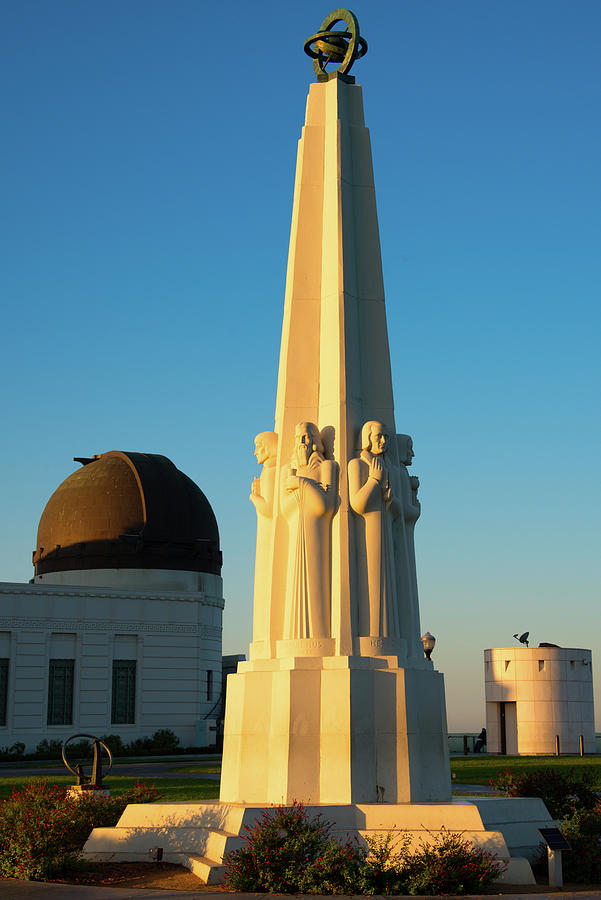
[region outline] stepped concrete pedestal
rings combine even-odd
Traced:
[[[333,823],[333,835],[342,841],[367,834],[390,833],[399,837],[410,835],[412,845],[431,840],[443,830],[459,832],[476,846],[494,852],[508,865],[500,881],[511,884],[535,884],[528,858],[541,839],[536,828],[551,824],[546,809],[540,799],[476,798],[471,800],[457,799],[445,804],[437,803],[319,805],[306,807],[310,815],[321,814],[323,820]],[[265,806],[208,802],[132,804],[127,807],[115,828],[95,828],[83,849],[86,858],[102,861],[146,861],[150,847],[163,846],[165,861],[185,865],[207,884],[218,884],[224,876],[223,857],[243,844],[242,830],[260,818]]]

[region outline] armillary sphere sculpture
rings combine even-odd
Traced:
[[[63,742],[61,751],[63,761],[68,770],[76,776],[76,783],[79,788],[83,790],[100,790],[103,788],[102,779],[103,772],[102,767],[101,752],[101,748],[105,749],[109,758],[109,765],[105,774],[109,772],[112,767],[112,755],[109,748],[98,738],[89,734],[79,733],[71,736]],[[93,753],[92,772],[90,777],[83,773],[82,765],[77,764],[74,770],[69,764],[66,757],[65,750],[68,744],[77,738],[85,738],[93,741]]]
[[[355,15],[347,9],[339,8],[330,13],[323,22],[318,33],[314,34],[305,41],[304,50],[314,60],[313,65],[318,81],[327,79],[328,75],[325,68],[330,63],[339,63],[337,73],[343,77],[347,76],[355,60],[364,56],[367,51],[367,42],[360,34],[359,24]],[[333,26],[340,22],[344,22],[348,28],[344,31],[333,30]]]

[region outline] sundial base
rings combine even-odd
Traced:
[[[74,799],[81,799],[87,796],[100,797],[107,799],[110,797],[110,790],[86,785],[76,785],[69,788],[67,792],[67,797]]]

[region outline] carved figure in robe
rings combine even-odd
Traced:
[[[404,547],[398,547],[398,554],[407,556],[407,577],[402,580],[399,587],[401,629],[403,636],[407,638],[409,655],[422,661],[423,649],[420,637],[420,626],[414,536],[415,524],[421,513],[421,505],[417,497],[419,479],[409,474],[407,467],[411,465],[414,457],[412,438],[408,435],[398,434],[397,441],[400,465],[403,517],[403,528],[399,530],[398,539],[403,541]]]
[[[288,639],[329,637],[331,632],[331,522],[338,504],[338,466],[334,461],[325,459],[323,442],[316,424],[302,421],[295,428],[295,444],[290,465],[283,468],[281,479],[281,505],[289,527],[289,545],[286,602],[284,621],[284,638]]]
[[[275,478],[275,468],[277,452],[278,438],[276,433],[266,430],[255,437],[255,449],[254,454],[259,465],[263,466],[261,475],[253,479],[250,498],[256,509],[259,518],[271,518],[273,510],[273,498]]]
[[[269,592],[270,581],[269,574],[270,545],[272,526],[278,438],[276,433],[266,430],[255,437],[255,454],[258,464],[263,467],[260,476],[253,479],[250,498],[257,512],[257,530],[253,616],[253,641],[263,640],[265,636],[262,632],[264,627],[266,606]]]
[[[367,598],[362,597],[360,601],[360,634],[376,637],[399,637],[399,627],[396,565],[393,526],[401,514],[402,504],[399,467],[395,465],[389,453],[390,439],[385,425],[377,421],[369,421],[364,424],[361,434],[361,454],[359,458],[350,460],[348,464],[349,495],[351,508],[364,520],[364,547],[359,546],[358,550],[367,571]]]

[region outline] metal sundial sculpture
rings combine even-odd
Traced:
[[[334,71],[344,79],[353,80],[349,73],[354,61],[364,56],[368,49],[366,40],[361,36],[358,20],[352,12],[343,8],[338,8],[328,15],[323,22],[318,33],[314,34],[305,41],[304,50],[313,60],[314,69],[318,81],[327,80],[328,76]],[[344,22],[348,28],[344,31],[333,30],[333,26],[340,22]],[[339,63],[338,69],[328,73],[325,67],[330,63]]]
[[[110,762],[105,774],[112,768],[112,755],[105,743],[98,738],[89,734],[79,733],[71,736],[63,742],[61,752],[63,761],[68,770],[76,776],[78,787],[84,790],[101,790],[103,787],[102,779],[103,771],[102,769],[101,748],[105,748]],[[85,775],[81,765],[77,764],[74,770],[68,763],[65,752],[67,745],[77,738],[85,738],[93,741],[93,754],[92,771],[90,776]]]

